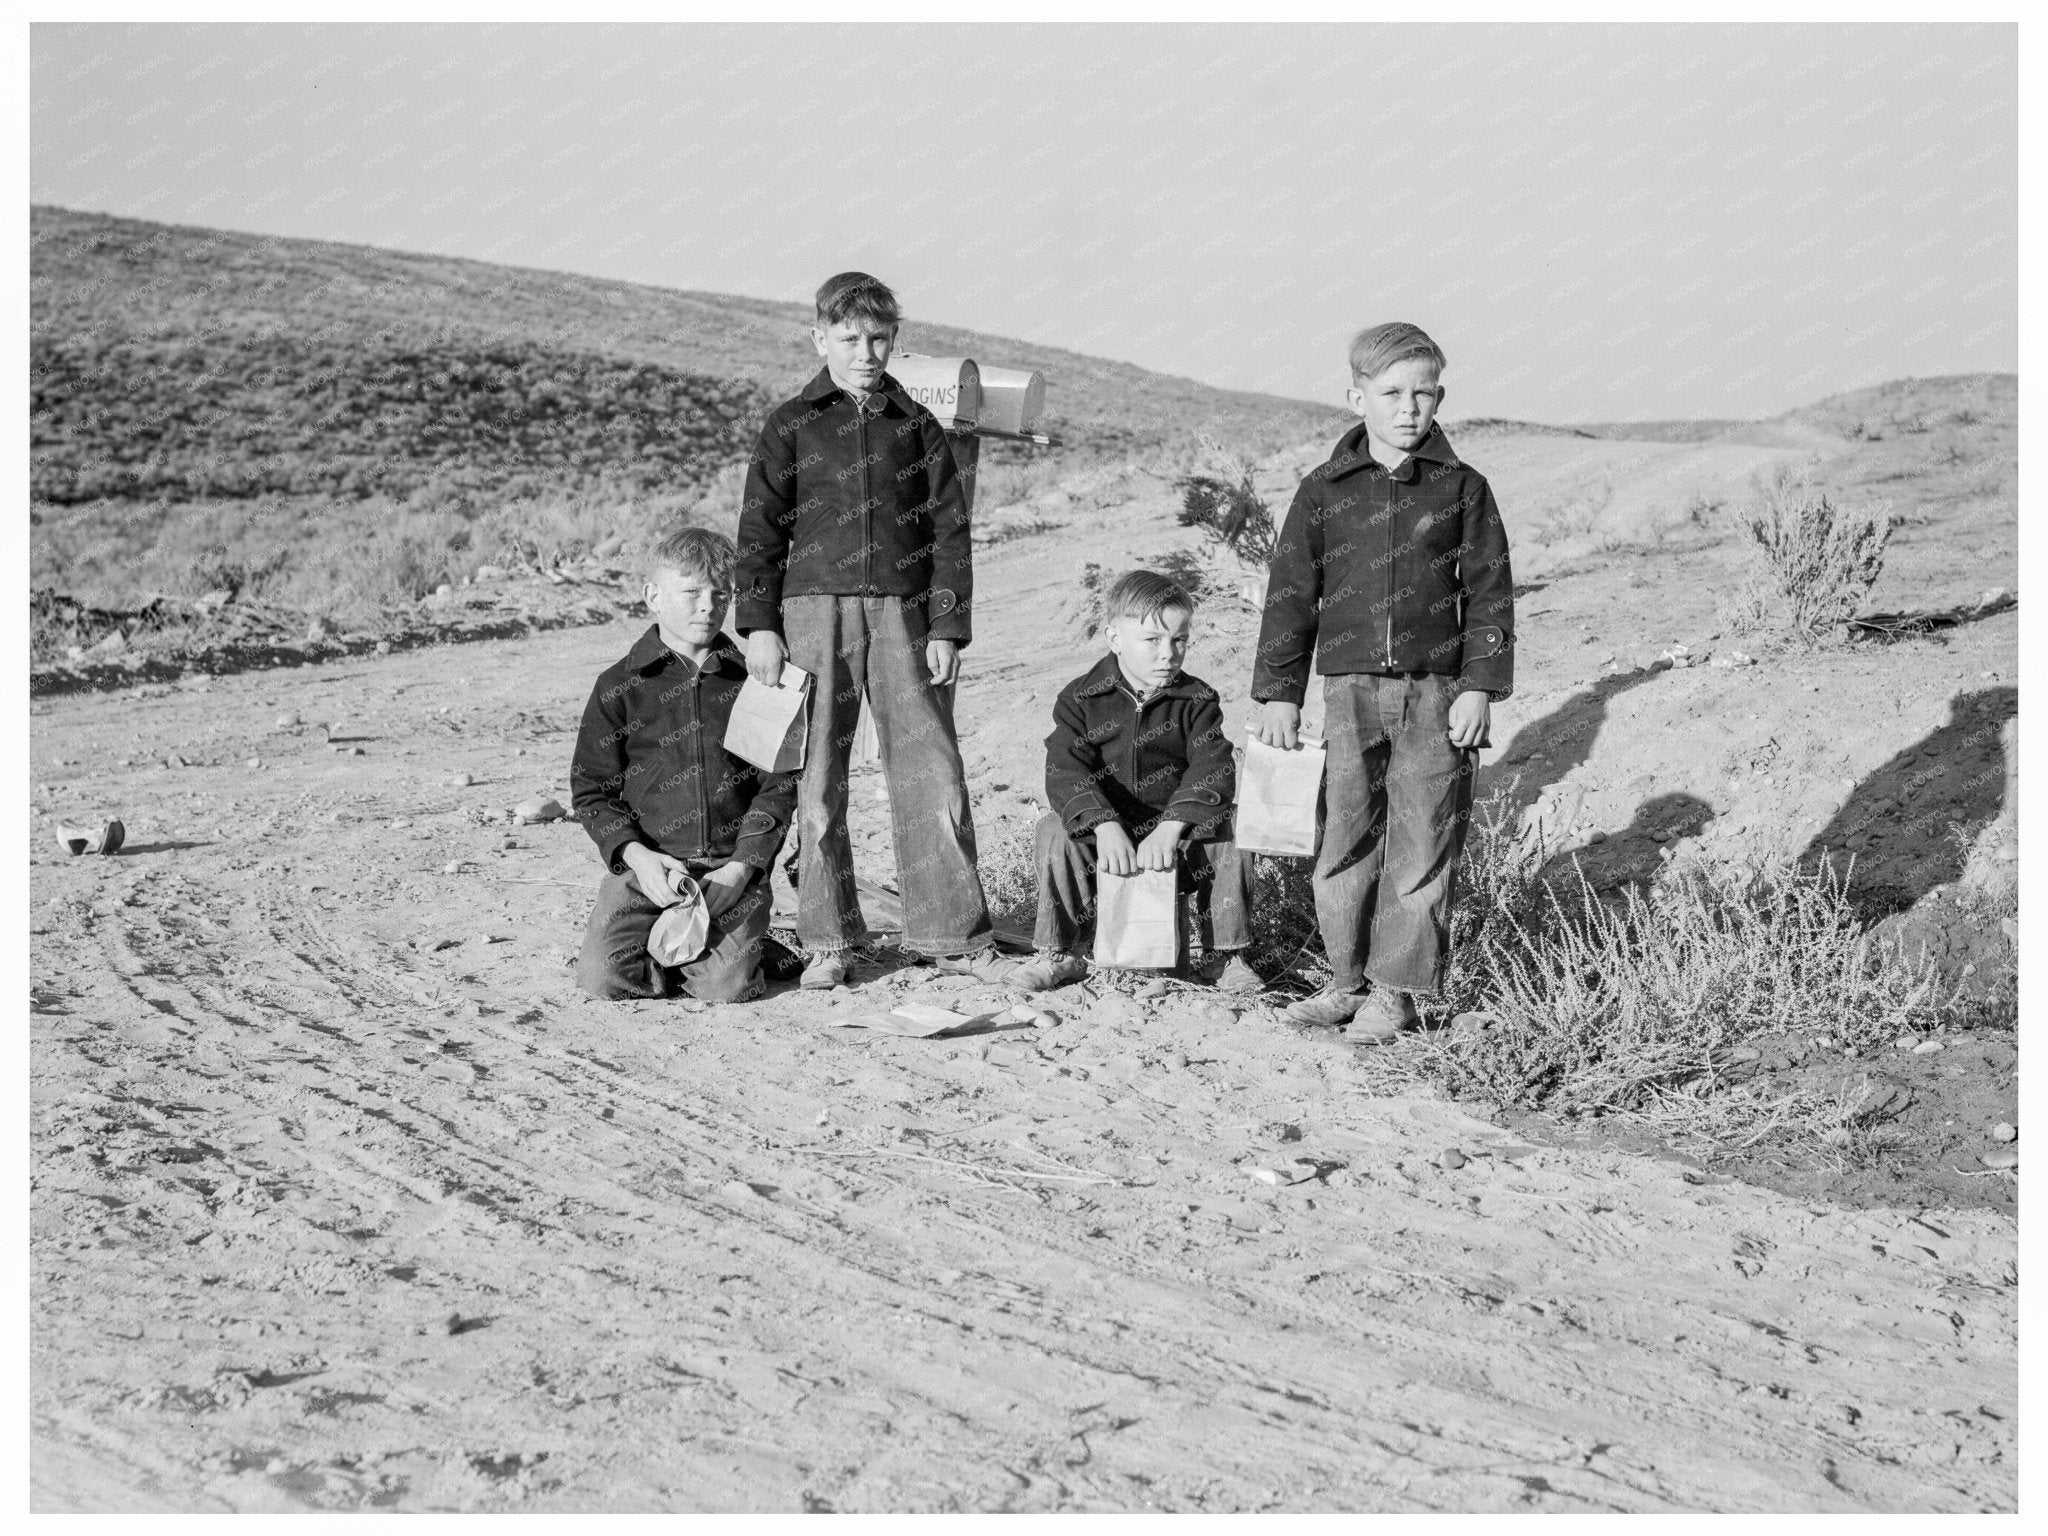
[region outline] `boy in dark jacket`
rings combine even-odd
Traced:
[[[1229,814],[1235,787],[1234,757],[1215,690],[1181,669],[1189,641],[1194,603],[1188,592],[1166,576],[1140,569],[1118,578],[1105,597],[1105,619],[1111,654],[1063,690],[1054,704],[1054,729],[1047,739],[1046,789],[1052,811],[1037,826],[1038,904],[1035,937],[1037,956],[1012,976],[1012,985],[1028,992],[1062,986],[1088,974],[1079,950],[1081,931],[1094,906],[1097,879],[1181,867],[1194,890],[1204,949],[1215,985],[1231,991],[1255,991],[1264,984],[1242,956],[1248,945],[1249,867],[1232,842]]]
[[[772,411],[752,456],[741,510],[736,628],[747,640],[747,669],[764,685],[778,682],[785,659],[811,675],[807,752],[799,796],[798,936],[811,957],[801,986],[826,989],[849,980],[851,949],[865,940],[846,819],[849,757],[863,693],[870,703],[887,778],[904,912],[903,948],[935,957],[941,969],[1004,981],[1018,963],[998,955],[976,867],[975,837],[951,710],[959,652],[970,640],[972,569],[967,507],[945,432],[885,371],[900,319],[895,295],[876,279],[858,272],[833,276],[818,290],[813,342],[825,365],[800,394]]]
[[[573,811],[598,847],[605,868],[577,967],[578,983],[593,996],[608,999],[666,996],[677,979],[691,996],[715,1002],[744,1001],[761,991],[760,958],[771,910],[768,874],[797,799],[795,774],[765,774],[722,747],[731,707],[747,677],[739,649],[720,632],[731,592],[735,548],[724,535],[686,528],[665,537],[651,552],[644,598],[656,621],[624,658],[603,671],[585,708],[572,765]],[[663,910],[677,903],[684,875],[699,884],[711,922],[704,954],[672,971],[648,955],[648,938]]]
[[[1269,746],[1293,750],[1312,656],[1326,680],[1326,817],[1313,878],[1320,928],[1333,975],[1326,991],[1292,1006],[1285,1015],[1296,1024],[1345,1027],[1346,1038],[1370,1043],[1390,1039],[1416,1016],[1409,994],[1440,991],[1448,955],[1450,902],[1469,815],[1474,750],[1487,742],[1491,701],[1507,697],[1512,687],[1512,583],[1505,532],[1486,478],[1459,460],[1433,418],[1443,398],[1443,353],[1419,327],[1395,322],[1363,330],[1352,342],[1350,406],[1363,420],[1301,484],[1274,546],[1252,690],[1262,707],[1252,729]]]

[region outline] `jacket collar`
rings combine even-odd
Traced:
[[[1366,445],[1367,429],[1362,421],[1346,432],[1339,440],[1322,470],[1325,479],[1337,479],[1373,462]],[[1405,481],[1413,480],[1420,471],[1409,467],[1417,461],[1426,459],[1449,468],[1461,465],[1440,424],[1433,422],[1429,432],[1394,473],[1395,478]]]
[[[831,381],[829,369],[822,366],[801,392],[800,398],[815,403],[824,403],[841,396],[851,402],[852,397]],[[905,414],[909,403],[900,383],[885,370],[873,395],[881,397],[884,411],[890,414]]]
[[[682,663],[683,659],[670,650],[661,638],[658,624],[654,624],[638,639],[628,653],[627,662],[633,670],[646,674],[659,670],[672,662]],[[703,674],[737,676],[745,673],[744,658],[728,636],[721,632],[700,669]]]
[[[1118,660],[1112,652],[1101,659],[1088,673],[1076,691],[1079,696],[1094,696],[1113,692],[1121,686],[1128,690],[1128,684],[1122,681]],[[1150,697],[1154,699],[1164,697],[1199,698],[1205,686],[1195,682],[1183,671],[1170,683]]]

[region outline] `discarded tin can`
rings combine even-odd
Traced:
[[[125,830],[121,821],[115,818],[90,829],[62,824],[57,829],[58,843],[71,855],[117,853],[125,839]]]

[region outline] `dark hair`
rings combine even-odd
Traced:
[[[686,526],[670,530],[649,548],[645,563],[649,578],[664,569],[707,578],[722,589],[731,587],[736,561],[736,550],[732,540],[722,533],[703,528]]]
[[[1177,608],[1192,614],[1196,602],[1181,584],[1161,573],[1141,569],[1127,572],[1110,585],[1104,600],[1104,623],[1124,618],[1147,620],[1156,618],[1166,609]]]
[[[821,285],[816,294],[816,319],[822,325],[834,325],[850,318],[864,319],[893,328],[900,324],[901,314],[897,299],[892,290],[878,279],[864,272],[850,271],[834,275]]]
[[[1349,359],[1353,379],[1374,378],[1393,363],[1413,357],[1427,358],[1440,375],[1446,366],[1446,359],[1440,348],[1421,328],[1407,322],[1390,322],[1366,328],[1355,335],[1350,344]]]

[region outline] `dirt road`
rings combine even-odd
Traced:
[[[780,993],[752,1006],[600,1005],[576,996],[568,967],[597,871],[588,838],[571,824],[505,831],[498,809],[564,784],[571,732],[591,679],[634,635],[620,625],[35,705],[32,726],[32,1108],[33,1502],[38,1509],[2000,1510],[2016,1506],[2016,1243],[2012,1217],[1992,1211],[1833,1210],[1628,1153],[1531,1146],[1445,1102],[1369,1098],[1355,1063],[1189,987],[1147,1001],[1110,987],[1056,996],[1060,1025],[943,1042],[877,1038],[826,1023],[853,1003]],[[989,604],[959,709],[984,837],[1031,814],[1042,709],[1085,655],[1047,621],[1070,547],[1107,560],[1166,526],[1154,508],[990,552],[1011,593]],[[92,806],[126,818],[131,846],[121,857],[66,859],[48,833]],[[997,1001],[998,993],[870,967],[858,1000]],[[886,849],[870,772],[856,793],[864,862]],[[1529,680],[1535,713],[1573,682],[1557,669]]]

